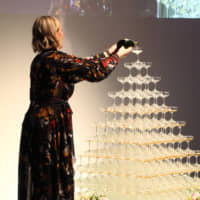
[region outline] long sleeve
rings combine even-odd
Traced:
[[[56,66],[56,68],[57,72],[61,74],[63,81],[70,83],[76,83],[81,81],[84,80],[91,82],[97,82],[102,80],[108,77],[108,76],[115,68],[119,61],[119,57],[117,55],[113,55],[105,58],[103,54],[98,54],[92,57],[88,58],[79,58],[73,55],[71,55],[58,51],[56,51],[47,56],[49,60],[53,62]]]

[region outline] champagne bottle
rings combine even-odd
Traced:
[[[117,47],[114,53],[118,53],[116,52],[123,46],[126,48],[128,48],[132,46],[133,47],[137,46],[139,44],[137,43],[139,42],[128,39],[122,39],[124,40],[119,40],[117,43]]]

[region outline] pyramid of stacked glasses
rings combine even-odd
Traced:
[[[80,196],[88,193],[103,194],[110,200],[186,200],[196,188],[200,187],[200,166],[199,162],[200,151],[191,149],[190,144],[194,136],[187,136],[182,134],[182,130],[186,123],[183,121],[176,121],[173,114],[177,111],[177,107],[167,105],[166,100],[169,95],[169,91],[159,91],[157,86],[161,78],[157,76],[149,76],[149,69],[152,63],[140,61],[139,56],[143,51],[140,47],[136,47],[133,51],[137,56],[136,62],[125,63],[124,66],[128,71],[128,75],[124,77],[116,77],[121,85],[120,91],[108,92],[108,96],[112,98],[113,102],[111,106],[100,110],[105,113],[105,121],[96,123],[96,135],[88,140],[89,149],[82,154],[77,161],[75,168],[76,172],[75,178],[76,188],[76,196]]]

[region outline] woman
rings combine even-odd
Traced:
[[[32,63],[30,76],[31,80],[30,97],[30,106],[25,116],[22,126],[19,159],[18,200],[74,200],[74,182],[73,178],[74,174],[73,164],[74,160],[74,151],[72,121],[72,110],[67,102],[74,90],[74,84],[84,80],[92,82],[100,81],[106,78],[113,71],[119,60],[131,52],[132,48],[126,49],[121,47],[116,54],[112,54],[116,49],[116,43],[106,51],[89,58],[80,58],[64,53],[58,50],[63,47],[63,35],[62,28],[59,21],[55,17],[49,16],[43,16],[36,19],[33,25],[33,37],[32,44],[34,52],[38,52]]]

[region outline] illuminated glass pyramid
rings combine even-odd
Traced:
[[[123,66],[129,70],[128,76],[124,77],[118,77],[117,80],[121,83],[122,87],[121,91],[111,92],[107,95],[113,99],[113,105],[101,110],[105,113],[105,122],[98,122],[96,125],[96,136],[89,139],[89,149],[81,155],[76,166],[76,200],[82,195],[89,193],[103,194],[111,200],[185,200],[194,190],[200,186],[200,181],[199,177],[200,165],[198,162],[200,151],[190,149],[190,143],[193,139],[193,136],[184,136],[181,129],[187,124],[183,121],[176,121],[173,115],[178,109],[174,106],[167,106],[166,99],[169,95],[169,91],[158,91],[157,85],[161,78],[148,75],[151,63],[139,61],[139,54],[143,52],[139,47],[133,50],[137,57],[136,62],[125,63]],[[131,72],[133,69],[137,73],[133,76]]]

